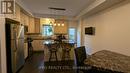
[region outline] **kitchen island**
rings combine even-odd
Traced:
[[[28,36],[32,38],[33,42],[32,43],[34,53],[35,52],[44,51],[44,61],[49,61],[50,53],[48,49],[45,45],[50,43],[54,43],[55,41],[54,40],[56,39],[49,37],[35,36]],[[62,53],[62,48],[58,48],[57,54],[58,60],[59,61],[61,61]],[[71,48],[70,53],[70,60],[74,60],[74,48]],[[73,44],[75,47],[76,45],[77,44],[73,41],[69,41],[71,40],[64,39],[63,42],[65,42]]]

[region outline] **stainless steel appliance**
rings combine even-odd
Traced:
[[[9,19],[6,18],[6,22],[5,27],[6,31],[5,29],[6,33],[6,46],[7,60],[7,73],[16,73],[24,64],[24,26],[22,25],[20,25],[20,23],[16,21]]]

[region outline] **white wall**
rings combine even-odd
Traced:
[[[68,23],[69,26],[67,27],[70,28],[75,28],[75,42],[77,42],[77,30],[78,22],[74,20],[69,20]],[[69,33],[69,29],[68,30],[68,35]],[[68,38],[69,38],[69,37],[68,36]]]
[[[123,54],[128,55],[130,56],[130,3],[121,3],[123,4],[119,4],[97,14],[84,19],[83,22],[83,29],[86,27],[90,26],[94,26],[96,30],[95,35],[91,36],[89,35],[85,35],[83,30],[83,32],[84,40],[83,42],[86,47],[90,49],[92,49],[92,53],[96,52],[100,50],[105,50],[103,49],[109,50]]]
[[[77,21],[73,20],[69,20],[68,22],[69,26],[67,27],[76,28],[77,28],[77,23],[78,25]]]
[[[0,54],[1,58],[1,73],[6,73],[6,55],[5,42],[5,25],[4,20],[5,22],[4,18],[0,17],[0,32],[1,42],[0,40],[1,44],[1,54],[0,52],[1,56]]]
[[[79,47],[83,45],[82,42],[83,44],[82,40],[83,38],[82,35],[82,31],[81,33],[82,29],[82,25],[83,27],[82,23],[82,19],[80,19],[79,21],[78,19],[77,31],[77,47]]]

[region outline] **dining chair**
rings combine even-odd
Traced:
[[[74,49],[75,53],[76,61],[77,69],[77,73],[79,73],[79,71],[81,71],[85,73],[86,73],[86,70],[85,69],[81,69],[81,67],[87,68],[88,67],[84,64],[84,60],[87,59],[88,55],[86,53],[85,46],[80,46],[82,47],[78,47]]]

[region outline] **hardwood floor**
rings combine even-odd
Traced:
[[[33,54],[33,56],[27,60],[24,66],[20,71],[20,72],[17,73],[75,73],[75,70],[72,68],[75,66],[74,61],[70,60],[72,61],[58,61],[48,62],[44,62],[44,54],[42,53],[37,53]]]

